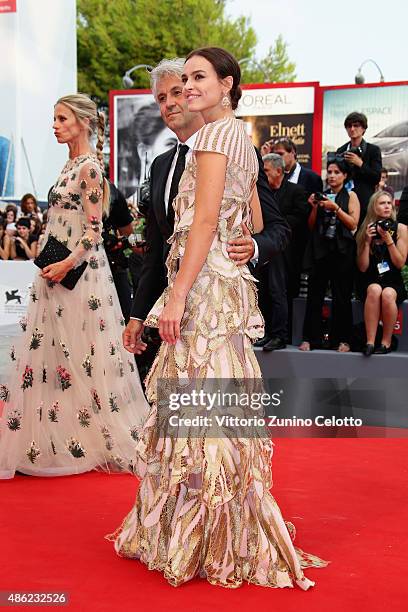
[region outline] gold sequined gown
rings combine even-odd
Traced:
[[[263,336],[263,320],[258,308],[254,280],[246,266],[236,266],[226,253],[228,239],[241,235],[241,222],[250,225],[249,204],[257,178],[258,160],[242,122],[233,117],[205,125],[198,133],[195,146],[180,183],[178,196],[174,200],[175,226],[167,261],[169,288],[174,281],[193,219],[196,171],[196,151],[213,151],[227,156],[226,184],[219,214],[218,228],[206,261],[189,292],[181,325],[181,337],[174,346],[163,342],[146,380],[148,398],[153,404],[137,449],[136,471],[141,481],[135,504],[119,529],[107,539],[114,540],[117,553],[122,556],[141,560],[151,569],[161,570],[171,585],[177,586],[197,576],[205,577],[211,584],[236,588],[244,581],[271,587],[292,587],[295,581],[304,590],[315,584],[303,576],[301,567],[326,565],[324,561],[293,547],[294,526],[284,521],[278,506],[269,491],[272,484],[271,466],[272,443],[269,438],[218,439],[203,437],[174,438],[157,435],[157,382],[161,379],[227,378],[244,379],[261,378],[261,373],[251,345],[252,341]],[[158,318],[168,298],[165,290],[147,317],[146,325],[158,327]]]

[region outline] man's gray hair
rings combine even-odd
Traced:
[[[151,88],[154,96],[156,99],[156,94],[158,82],[164,77],[173,76],[181,78],[183,72],[185,60],[184,58],[175,58],[173,59],[164,59],[159,62],[159,64],[150,71],[150,76]]]
[[[281,168],[284,172],[285,168],[285,164],[282,156],[279,155],[275,153],[268,153],[262,157],[263,162],[267,162],[271,164],[275,169]]]

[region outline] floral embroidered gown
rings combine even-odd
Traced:
[[[230,118],[205,125],[198,133],[195,146],[180,183],[178,196],[174,199],[175,227],[167,263],[170,288],[174,281],[179,261],[183,256],[190,227],[193,221],[196,171],[196,151],[213,151],[227,156],[226,183],[219,214],[218,229],[205,263],[189,292],[181,325],[181,337],[174,346],[163,343],[146,380],[147,392],[152,408],[137,448],[136,471],[141,481],[135,505],[116,532],[106,538],[115,541],[115,548],[120,556],[140,559],[151,569],[161,570],[171,585],[177,586],[196,576],[205,577],[211,584],[237,588],[244,581],[271,587],[292,587],[295,581],[304,590],[315,584],[303,576],[302,567],[323,566],[326,562],[293,547],[294,526],[284,521],[278,506],[269,491],[272,484],[271,466],[272,442],[266,437],[244,438],[174,437],[157,434],[157,424],[161,413],[157,406],[157,382],[161,379],[262,378],[251,344],[254,339],[263,336],[263,321],[257,305],[255,284],[246,266],[237,267],[227,254],[227,240],[242,233],[241,222],[246,222],[250,227],[249,204],[257,178],[258,164],[255,152],[241,121]],[[146,324],[155,327],[167,298],[166,290],[147,317]]]
[[[42,278],[38,272],[31,290],[31,298],[27,315],[21,322],[23,333],[17,346],[10,349],[11,369],[6,385],[0,386],[0,478],[12,478],[15,471],[41,476],[53,476],[79,473],[98,468],[109,470],[128,469],[134,457],[138,429],[147,416],[149,408],[144,396],[133,358],[121,346],[121,334],[124,323],[109,266],[101,241],[103,179],[96,156],[91,154],[78,157],[66,163],[50,195],[47,228],[44,243],[52,234],[72,251],[70,257],[76,266],[86,258],[89,265],[72,291]]]

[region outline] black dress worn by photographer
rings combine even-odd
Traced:
[[[351,303],[356,251],[354,236],[341,222],[335,213],[326,211],[322,207],[318,207],[316,221],[305,252],[304,265],[305,270],[309,272],[307,303],[303,331],[303,339],[309,342],[312,348],[319,348],[322,344],[322,309],[328,284],[330,281],[332,296],[332,304],[330,342],[333,347],[337,347],[341,341],[350,344],[352,328],[352,308]],[[335,198],[336,204],[341,207],[344,212],[349,213],[349,193],[344,187]]]
[[[396,267],[392,261],[388,248],[382,241],[378,241],[374,238],[370,252],[369,261],[369,265],[366,272],[362,273],[363,287],[364,292],[362,298],[364,302],[365,300],[368,286],[374,283],[379,285],[383,288],[390,287],[396,291],[397,295],[396,302],[398,307],[407,297],[407,294],[400,269]],[[397,222],[393,222],[390,234],[395,244],[397,243]],[[378,264],[388,264],[387,271],[380,273]],[[379,267],[384,269],[384,265]]]

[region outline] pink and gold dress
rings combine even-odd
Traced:
[[[279,507],[269,491],[272,485],[271,465],[272,443],[269,437],[238,438],[168,437],[157,434],[157,423],[160,416],[156,386],[161,380],[228,379],[261,379],[261,374],[251,343],[263,335],[263,320],[258,308],[255,284],[247,266],[237,266],[227,255],[227,241],[242,234],[242,221],[251,227],[249,203],[257,180],[258,160],[242,122],[233,117],[206,124],[198,133],[192,156],[181,179],[178,196],[174,200],[175,226],[167,261],[169,288],[173,284],[193,220],[197,164],[196,151],[209,151],[227,156],[226,183],[219,213],[218,228],[206,260],[188,295],[181,325],[181,337],[174,346],[163,342],[146,380],[148,397],[152,407],[137,448],[136,471],[141,481],[135,505],[115,534],[107,538],[115,541],[115,548],[119,555],[142,560],[149,568],[162,571],[170,584],[177,586],[197,576],[205,577],[211,584],[236,588],[245,581],[268,587],[291,587],[295,581],[304,590],[315,584],[303,576],[302,567],[326,565],[324,561],[293,547],[294,527],[283,520]],[[146,324],[155,327],[168,295],[167,289],[147,316]]]

